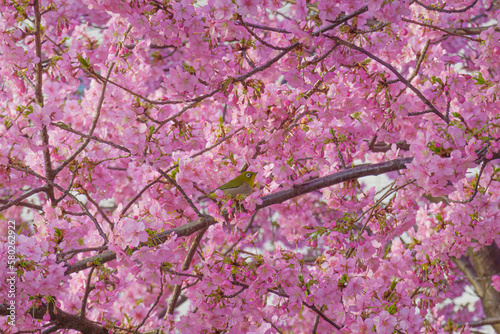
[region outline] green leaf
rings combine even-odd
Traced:
[[[77,54],[77,59],[83,67],[88,68],[90,67],[90,65],[87,57],[87,60],[82,57],[78,52]]]
[[[192,75],[194,75],[196,72],[193,66],[191,66],[185,63],[183,63],[183,66],[186,71]]]
[[[486,84],[486,81],[483,76],[481,72],[479,72],[477,76],[477,77],[473,78],[476,80],[476,84],[482,85]]]

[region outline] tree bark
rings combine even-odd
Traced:
[[[481,286],[482,291],[478,292],[486,318],[498,318],[500,315],[500,292],[496,291],[492,286],[492,282],[491,277],[496,274],[500,273],[500,250],[494,242],[492,245],[483,248],[476,252],[469,251],[469,256],[477,275],[477,283]],[[500,334],[500,323],[492,324],[495,331]]]

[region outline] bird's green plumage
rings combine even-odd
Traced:
[[[241,174],[232,180],[220,186],[205,196],[201,198],[208,197],[214,199],[218,198],[215,192],[218,189],[223,190],[224,194],[233,197],[240,195],[246,196],[252,194],[256,173],[257,172],[252,172],[246,171]]]

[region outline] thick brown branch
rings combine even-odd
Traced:
[[[47,312],[50,316],[50,321],[61,329],[72,329],[85,334],[108,334],[108,330],[93,322],[86,318],[82,318],[77,315],[70,314],[54,306],[55,302],[53,301],[47,304],[43,304],[35,308],[30,309],[29,314],[35,319],[43,319]],[[0,304],[0,316],[5,316],[10,314],[6,304]]]
[[[494,318],[487,318],[482,320],[476,321],[468,322],[469,327],[479,327],[483,326],[490,325],[500,324],[500,317],[496,317]]]
[[[465,275],[474,288],[477,295],[481,298],[484,294],[484,290],[481,284],[476,280],[477,274],[473,266],[467,258],[464,256],[460,258],[451,257],[452,262],[456,265],[459,270]]]
[[[149,243],[154,246],[166,242],[172,233],[173,233],[180,237],[188,236],[200,230],[208,227],[217,223],[211,216],[203,216],[197,220],[175,228],[166,231],[155,235]],[[84,259],[76,262],[75,264],[68,266],[65,272],[65,276],[97,265],[101,265],[116,259],[116,253],[112,251],[106,251],[104,252]]]
[[[290,189],[281,191],[262,197],[262,204],[258,205],[257,210],[274,204],[282,203],[297,196],[312,192],[332,185],[351,180],[370,175],[377,175],[403,169],[406,169],[406,164],[410,163],[414,158],[410,157],[408,158],[402,158],[382,163],[365,165],[351,168],[323,177],[294,186]]]

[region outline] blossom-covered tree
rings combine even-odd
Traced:
[[[162,333],[471,333],[471,328],[491,325],[500,334],[499,196],[500,82],[500,4],[494,0],[215,0],[9,0],[0,3],[0,264],[0,327],[3,332]],[[198,199],[246,170],[258,172],[253,193],[245,198]],[[386,174],[387,185],[379,190],[361,177]],[[455,300],[467,291],[478,296],[475,306],[460,306]]]

